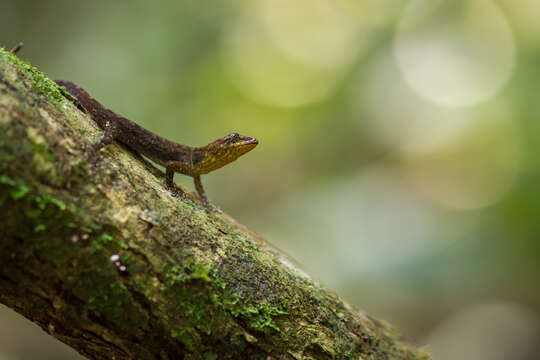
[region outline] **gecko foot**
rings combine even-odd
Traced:
[[[217,207],[209,203],[205,203],[205,208],[211,213],[218,214],[223,213],[223,211]]]
[[[210,203],[206,197],[202,199],[201,200],[205,209],[209,211],[211,213],[222,213],[222,210]]]
[[[167,187],[171,193],[174,197],[181,198],[182,200],[186,200],[187,198],[187,194],[179,187],[175,185],[167,185]]]

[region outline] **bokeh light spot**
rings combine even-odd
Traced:
[[[372,167],[348,179],[309,189],[277,206],[275,217],[272,221],[280,231],[270,228],[263,232],[270,234],[278,247],[293,255],[312,273],[326,283],[333,285],[341,284],[344,277],[383,271],[412,263],[445,247],[462,233],[468,230],[470,225],[465,221],[456,226],[449,227],[446,215],[413,191],[401,172],[390,167]],[[288,239],[297,239],[293,243]]]
[[[231,82],[247,97],[255,101],[266,105],[284,107],[297,107],[321,101],[330,95],[342,78],[342,72],[334,69],[330,70],[326,69],[309,67],[285,57],[268,39],[258,26],[249,21],[237,23],[229,32],[225,38],[222,49],[223,64]]]
[[[260,0],[254,2],[254,15],[271,42],[286,56],[307,66],[329,68],[338,68],[349,64],[355,60],[359,54],[365,50],[371,39],[372,35],[371,28],[375,26],[371,20],[384,18],[388,11],[388,1],[371,2],[369,10],[365,9],[366,5],[361,2],[348,0],[298,0],[293,2],[285,0]]]
[[[504,117],[500,118],[491,117],[477,121],[477,128],[464,136],[455,143],[432,153],[428,155],[407,159],[407,170],[418,191],[424,194],[445,208],[453,210],[475,210],[489,206],[501,200],[511,191],[518,176],[521,164],[521,149],[519,140],[514,124]]]
[[[366,126],[384,145],[408,156],[430,152],[450,142],[465,133],[474,123],[466,109],[442,107],[425,100],[419,96],[409,87],[401,77],[391,52],[387,48],[382,50],[373,59],[366,69],[367,76],[361,78],[351,100],[358,114],[357,118],[359,127],[364,131]]]
[[[517,304],[498,302],[471,306],[456,313],[432,332],[426,340],[434,359],[443,360],[493,360],[530,359],[535,358],[527,356],[533,354],[540,334],[540,325],[535,314],[526,308]]]
[[[448,210],[474,210],[489,206],[504,198],[512,189],[521,167],[522,162],[521,141],[511,112],[503,101],[491,102],[483,106],[464,108],[452,108],[434,104],[419,96],[397,75],[399,71],[388,51],[384,49],[373,61],[352,100],[357,107],[359,126],[367,125],[380,142],[398,154],[417,191]]]
[[[438,104],[454,107],[475,104],[493,97],[503,86],[513,71],[515,60],[515,47],[512,31],[503,12],[490,0],[447,1],[439,0],[416,0],[410,2],[403,14],[398,25],[395,40],[395,53],[400,69],[408,84],[423,97]]]

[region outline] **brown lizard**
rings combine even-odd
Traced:
[[[96,122],[105,132],[101,140],[92,146],[90,150],[92,157],[102,148],[116,140],[131,149],[166,167],[166,183],[175,193],[176,191],[173,178],[175,171],[193,177],[196,189],[205,206],[211,208],[201,182],[201,176],[224,166],[254,148],[258,143],[257,139],[233,133],[201,147],[194,147],[178,144],[155,134],[132,121],[113,112],[94,99],[83,89],[72,82],[56,80],[57,84],[65,87],[68,92],[77,99],[80,105]]]

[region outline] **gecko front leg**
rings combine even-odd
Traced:
[[[96,143],[92,145],[88,149],[88,154],[90,162],[94,167],[99,157],[99,151],[104,147],[112,143],[115,139],[116,127],[113,122],[107,121],[104,128],[104,134],[102,138]]]
[[[173,194],[173,195],[178,196],[185,197],[185,192],[179,187],[175,185],[174,180],[175,169],[177,164],[174,162],[169,162],[166,166],[166,175],[165,173],[166,180],[166,184],[167,186]]]

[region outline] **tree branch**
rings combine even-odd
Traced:
[[[0,301],[38,324],[47,332],[92,359],[429,359],[425,353],[399,342],[390,327],[354,309],[307,276],[289,260],[258,237],[225,215],[209,214],[195,196],[181,201],[170,194],[161,173],[119,145],[113,144],[102,151],[102,158],[93,171],[88,165],[83,151],[102,134],[93,121],[71,104],[45,75],[2,49],[0,53],[0,210],[3,218],[0,227]]]

